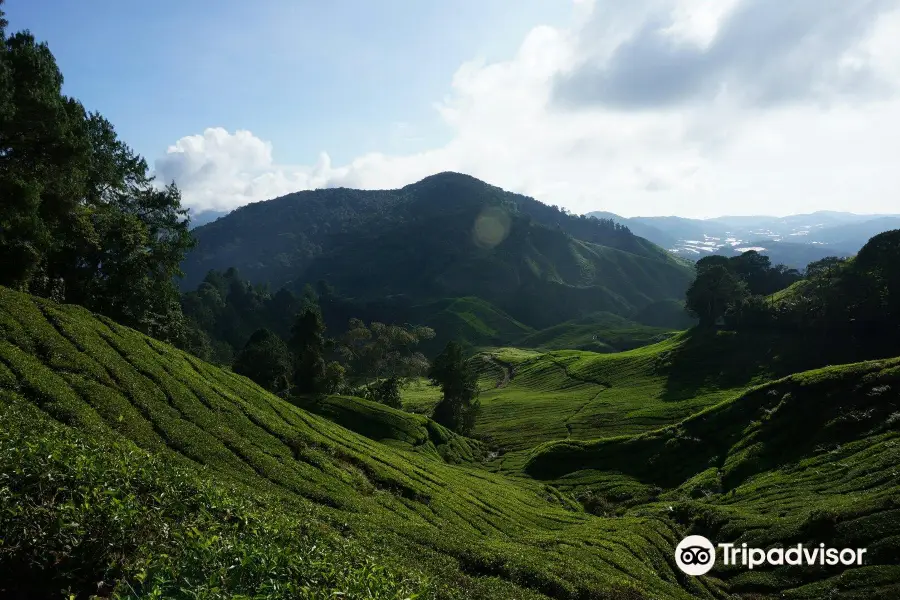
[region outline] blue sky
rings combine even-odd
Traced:
[[[791,214],[827,210],[879,213],[900,212],[900,0],[444,0],[215,1],[9,0],[5,6],[12,30],[27,28],[50,45],[65,75],[67,92],[113,121],[121,137],[147,158],[161,180],[178,182],[185,204],[197,211],[223,210],[296,191],[323,187],[396,188],[443,170],[463,171],[496,185],[580,212],[603,210],[629,215]]]
[[[542,1],[455,0],[451,2],[408,0],[351,1],[345,0],[314,1],[160,0],[152,3],[111,0],[8,0],[6,8],[12,29],[27,28],[50,45],[66,78],[65,91],[111,119],[122,137],[145,156],[155,157],[183,136],[217,125],[231,131],[244,128],[275,145],[280,160],[290,163],[312,161],[325,148],[336,162],[344,162],[368,151],[412,152],[446,142],[451,133],[441,122],[431,104],[446,94],[449,80],[462,62],[479,56],[492,61],[509,57],[535,23],[563,24],[572,13],[567,3]]]

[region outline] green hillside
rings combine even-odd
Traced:
[[[232,266],[254,284],[268,283],[273,291],[289,283],[298,292],[308,283],[329,282],[341,297],[356,302],[359,312],[372,312],[377,304],[382,313],[402,311],[448,298],[480,298],[528,327],[542,328],[602,310],[625,315],[656,301],[681,297],[693,276],[692,268],[670,257],[665,251],[613,222],[571,215],[526,197],[509,193],[471,177],[444,172],[398,190],[371,192],[359,190],[317,190],[250,205],[192,231],[198,242],[183,263],[183,289],[194,289],[210,269],[224,271]]]
[[[532,331],[530,327],[514,319],[489,303],[476,297],[462,297],[445,299],[413,307],[408,313],[409,320],[422,323],[435,329],[436,337],[423,344],[423,349],[438,351],[444,347],[448,341],[456,340],[471,348],[505,345]]]
[[[541,351],[506,348],[487,351],[471,359],[481,372],[481,414],[476,424],[476,434],[492,441],[504,453],[495,465],[509,470],[521,460],[522,452],[548,441],[563,439],[588,439],[635,434],[677,422],[746,388],[796,371],[821,365],[822,359],[806,351],[803,339],[791,341],[776,335],[737,335],[732,332],[701,332],[692,330],[651,345],[625,352],[601,353],[573,350]],[[413,386],[404,391],[404,405],[410,411],[425,412],[438,401],[438,396]]]
[[[895,600],[900,597],[900,230],[882,231],[847,259],[827,257],[792,270],[751,249],[729,258],[709,250],[742,246],[742,240],[834,238],[827,246],[775,243],[785,257],[840,249],[884,219],[828,211],[783,217],[737,216],[714,218],[579,216],[459,173],[441,172],[396,190],[328,189],[329,182],[367,181],[371,157],[332,168],[326,155],[311,171],[274,164],[271,145],[247,132],[214,128],[179,140],[153,165],[118,136],[112,122],[68,93],[96,88],[110,65],[92,65],[96,82],[66,80],[47,43],[10,26],[0,4],[0,600]],[[658,43],[671,18],[642,9],[633,32],[610,44],[612,85],[626,63],[679,54],[725,68],[760,10],[733,9],[706,54]],[[303,182],[326,187],[250,204],[192,229],[191,215]],[[577,202],[578,187],[555,175],[525,173],[519,184]],[[830,27],[796,27],[816,10],[774,21],[781,43],[799,31],[820,45]],[[478,65],[455,90],[463,104],[498,65]],[[730,566],[722,551],[700,558],[709,540],[733,546]],[[118,92],[141,77],[140,60],[133,60]],[[798,75],[816,66],[779,51]],[[171,26],[170,10],[149,31]],[[73,21],[67,29],[79,36],[90,30]],[[115,42],[116,20],[102,23]],[[645,89],[646,68],[632,82]]]
[[[302,408],[323,416],[343,427],[377,441],[404,450],[418,452],[453,463],[474,463],[484,459],[486,452],[484,445],[476,441],[456,434],[426,417],[391,408],[380,403],[351,396],[330,396],[301,403]]]
[[[83,310],[0,289],[0,453],[5,481],[0,500],[4,545],[0,557],[0,590],[26,582],[35,596],[66,588],[77,598],[101,586],[107,596],[195,598],[251,594],[264,598],[325,597],[342,590],[348,597],[421,598],[728,598],[731,592],[795,598],[894,598],[898,592],[898,413],[899,359],[824,369],[770,381],[797,362],[759,353],[772,339],[752,342],[729,334],[682,334],[653,346],[618,354],[565,351],[547,353],[505,349],[481,356],[484,411],[475,432],[497,448],[510,450],[481,466],[484,444],[453,435],[426,419],[349,397],[324,398],[307,409],[273,397],[245,379]],[[675,567],[671,548],[688,532],[753,543],[826,541],[869,548],[869,563],[841,570],[740,571],[717,568],[710,577],[686,578]]]
[[[0,377],[4,418],[13,415],[28,426],[3,427],[7,460],[23,466],[10,470],[12,492],[0,496],[6,539],[29,539],[32,519],[18,507],[32,506],[48,523],[39,541],[11,546],[2,555],[0,589],[25,577],[53,589],[103,580],[123,597],[210,597],[220,588],[233,592],[252,589],[273,569],[262,597],[295,597],[285,582],[305,586],[321,596],[331,584],[353,591],[368,569],[374,570],[371,589],[357,592],[355,597],[404,597],[395,591],[417,589],[427,597],[491,598],[586,597],[683,598],[719,596],[713,582],[678,583],[669,554],[678,533],[667,521],[652,517],[605,519],[585,514],[576,503],[541,484],[509,479],[472,467],[450,465],[427,454],[405,451],[370,440],[268,394],[245,379],[206,364],[186,354],[75,307],[64,307],[0,288]],[[51,498],[42,494],[42,477],[73,482]],[[334,546],[315,544],[318,530],[325,539],[347,538],[347,558]],[[290,530],[314,532],[283,547],[278,543]],[[187,470],[163,479],[157,460]],[[179,524],[170,537],[151,527],[170,519]],[[225,515],[238,521],[220,533],[212,525]],[[293,549],[319,558],[309,565],[289,552]],[[103,493],[121,472],[138,473]],[[230,569],[258,558],[265,562],[257,567]],[[238,510],[245,504],[264,517],[247,522],[256,513]],[[174,500],[159,491],[178,488]],[[146,515],[146,507],[158,507],[159,514]],[[120,444],[116,451],[106,450],[108,442]],[[206,497],[223,498],[206,507]],[[121,509],[129,519],[117,521]],[[112,532],[129,532],[127,540]],[[70,528],[68,518],[82,523]]]
[[[646,326],[608,312],[599,312],[581,318],[568,321],[530,334],[516,340],[514,345],[519,347],[544,349],[548,350],[567,349],[588,350],[596,352],[615,352],[627,350],[653,343],[674,335],[672,330],[664,328]]]
[[[723,568],[718,572],[733,593],[778,594],[784,598],[892,598],[900,594],[900,498],[896,468],[900,457],[900,358],[809,371],[761,385],[706,410],[678,424],[649,433],[587,442],[553,442],[540,447],[530,458],[524,470],[534,477],[603,501],[599,504],[612,513],[633,516],[670,511],[676,521],[692,524],[693,531],[714,539],[729,539],[763,549],[780,542],[786,545],[801,543],[867,549],[867,565],[838,574],[825,568],[793,569],[786,567],[754,572]]]

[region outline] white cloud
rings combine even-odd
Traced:
[[[256,137],[249,131],[240,130],[232,134],[221,128],[208,128],[202,134],[183,137],[167,149],[166,154],[155,162],[155,172],[160,183],[176,182],[182,190],[185,204],[198,212],[209,210],[229,210],[253,201],[272,198],[299,190],[325,187],[330,179],[344,173],[346,169],[333,169],[328,155],[323,152],[314,166],[298,166],[278,165],[273,158],[271,144]]]
[[[759,0],[647,0],[632,3],[580,0],[577,7],[577,25],[569,30],[535,27],[511,60],[496,63],[472,62],[461,65],[453,79],[449,95],[434,107],[455,134],[443,147],[411,155],[368,154],[335,168],[324,152],[315,166],[278,165],[271,147],[248,132],[213,129],[179,140],[155,165],[162,179],[176,179],[190,207],[224,209],[302,189],[329,187],[396,188],[444,170],[462,171],[493,184],[577,211],[608,210],[626,215],[653,214],[709,215],[762,213],[779,214],[825,209],[896,213],[900,188],[900,14],[896,2],[828,0],[796,0],[798,4]],[[585,73],[595,77],[577,106],[558,102],[560,85]],[[854,26],[839,30],[834,18],[816,12],[851,5],[857,9],[841,9],[841,23],[851,19]],[[606,86],[621,85],[628,93],[609,102],[611,90]],[[682,71],[685,79],[669,78],[660,63]],[[764,8],[772,22],[760,18]],[[657,74],[640,82],[654,68]]]

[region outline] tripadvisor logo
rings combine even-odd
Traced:
[[[718,547],[721,551],[722,565],[740,565],[752,570],[759,566],[806,565],[835,566],[839,564],[847,566],[863,564],[863,556],[867,550],[849,548],[839,549],[826,547],[824,543],[817,546],[809,547],[799,544],[787,548],[777,547],[766,550],[759,548],[750,548],[747,544],[719,543]],[[675,557],[678,567],[685,573],[692,576],[704,575],[712,569],[717,559],[716,546],[704,536],[692,535],[683,539],[675,549]]]

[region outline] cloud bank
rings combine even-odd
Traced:
[[[439,171],[462,171],[505,188],[580,212],[607,210],[626,215],[680,214],[687,216],[804,212],[821,209],[895,213],[900,187],[900,34],[900,3],[896,0],[646,0],[627,2],[578,0],[576,25],[569,29],[534,27],[511,60],[489,63],[474,61],[461,65],[450,84],[450,92],[434,109],[455,134],[446,145],[412,155],[367,154],[335,167],[324,151],[314,166],[277,164],[271,145],[246,131],[229,132],[217,127],[176,141],[155,164],[162,181],[176,180],[188,205],[197,210],[222,210],[300,190],[326,187],[397,188]]]

